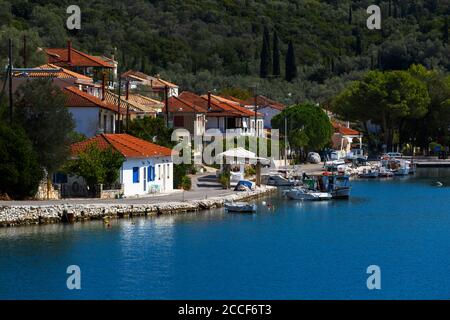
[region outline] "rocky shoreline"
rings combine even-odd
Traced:
[[[222,197],[216,197],[203,200],[193,200],[181,202],[154,203],[152,204],[122,204],[118,203],[100,204],[71,204],[70,202],[66,204],[44,205],[22,205],[0,206],[0,227],[7,227],[23,225],[61,223],[61,222],[72,223],[79,221],[83,221],[112,218],[120,218],[138,216],[155,216],[165,214],[172,214],[198,211],[221,207],[228,201],[241,201],[254,199],[266,195],[275,191],[276,187],[265,186],[253,191],[243,192]]]

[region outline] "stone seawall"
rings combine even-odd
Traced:
[[[82,221],[109,218],[107,217],[116,218],[150,215],[170,214],[188,212],[192,212],[214,208],[221,207],[228,201],[240,201],[254,199],[276,191],[275,187],[267,186],[253,191],[243,192],[222,197],[216,197],[203,200],[193,200],[181,202],[174,202],[156,203],[148,204],[144,203],[134,204],[113,203],[91,204],[76,204],[68,202],[67,204],[43,205],[24,205],[0,206],[0,227],[17,226],[19,225]]]

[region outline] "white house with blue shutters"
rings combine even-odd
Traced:
[[[173,163],[171,157],[153,157],[151,158],[127,159],[123,164],[120,173],[120,180],[124,187],[124,196],[132,196],[159,193],[165,193],[173,191]]]
[[[128,197],[141,196],[158,193],[168,193],[173,191],[173,171],[172,150],[168,148],[143,140],[127,134],[99,134],[85,141],[73,144],[71,147],[73,156],[75,156],[87,148],[88,145],[95,143],[98,147],[102,149],[110,147],[123,155],[124,161],[120,169],[118,182],[122,185],[124,197]],[[78,178],[76,182],[78,185],[83,180]],[[71,189],[80,189],[80,185]]]

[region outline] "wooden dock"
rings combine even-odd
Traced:
[[[450,161],[448,160],[442,160],[440,161],[415,161],[416,166],[419,167],[437,168],[440,167],[450,167]]]

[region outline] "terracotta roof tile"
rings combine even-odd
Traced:
[[[76,86],[65,87],[63,92],[67,95],[66,106],[69,107],[97,107],[105,109],[112,111],[117,112],[117,106],[112,104],[107,101],[104,101],[94,96],[80,90]],[[123,108],[121,108],[121,114],[125,114],[126,110]]]
[[[48,78],[69,79],[75,79],[89,82],[93,82],[92,78],[86,76],[52,64],[45,64],[32,69],[36,69],[31,72],[17,72],[13,74],[14,77],[19,78]],[[55,71],[59,70],[59,72],[48,72],[48,70],[55,70]]]
[[[266,97],[262,95],[258,95],[257,98],[257,105],[260,106],[268,106],[281,111],[286,107],[282,104]],[[254,105],[255,101],[256,100],[252,97],[244,101],[246,105]]]
[[[99,58],[82,52],[75,49],[72,46],[70,49],[70,60],[69,62],[68,48],[45,48],[44,50],[47,55],[49,63],[65,67],[92,67],[113,68],[113,65]]]
[[[96,143],[100,149],[104,149],[110,147],[119,152],[126,158],[147,158],[154,157],[171,156],[174,154],[171,149],[143,140],[127,134],[100,134],[82,142],[76,143],[71,146],[72,155],[76,155],[81,152],[83,152],[90,144]]]
[[[152,87],[153,89],[160,90],[164,89],[166,85],[170,88],[176,88],[179,86],[168,81],[162,79],[157,76],[151,76],[139,71],[132,70],[128,70],[122,74],[122,78],[132,78],[143,82],[147,85]]]
[[[336,133],[339,133],[343,135],[356,136],[360,135],[360,132],[347,127],[342,125],[335,121],[333,121],[332,124],[334,128]]]

